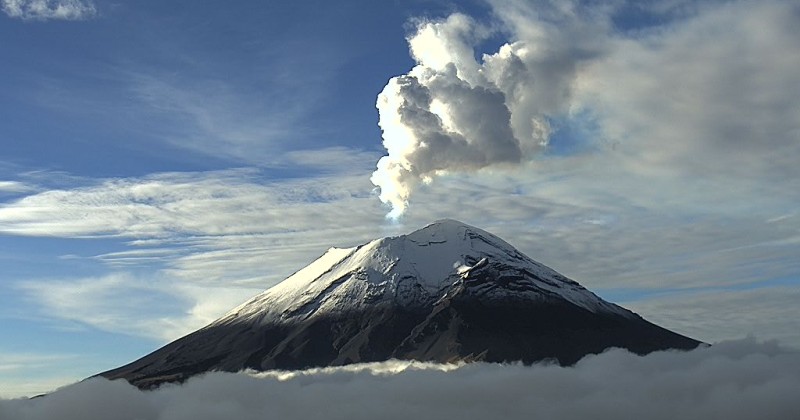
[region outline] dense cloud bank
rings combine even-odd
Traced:
[[[600,419],[604,418],[691,419],[786,419],[799,417],[800,353],[782,348],[773,342],[760,343],[750,339],[722,343],[690,352],[658,352],[642,358],[617,349],[586,358],[573,367],[472,364],[458,367],[402,362],[397,362],[254,376],[242,374],[215,373],[191,380],[182,386],[167,386],[153,392],[142,392],[124,382],[95,379],[61,389],[43,398],[0,401],[0,418],[5,420],[28,419],[222,419],[302,418],[306,419],[409,418],[456,418],[460,419],[517,418]]]

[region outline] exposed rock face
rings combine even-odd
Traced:
[[[258,295],[211,324],[125,366],[100,374],[110,379],[123,378],[144,389],[166,382],[182,381],[191,376],[212,370],[231,371],[305,368],[387,360],[391,358],[446,362],[459,360],[499,362],[551,360],[570,365],[589,353],[598,353],[610,347],[622,347],[641,354],[669,348],[692,349],[700,343],[647,322],[634,313],[599,298],[579,284],[534,261],[494,235],[453,220],[441,220],[408,235],[380,239],[349,249],[330,248],[323,256],[274,287]]]

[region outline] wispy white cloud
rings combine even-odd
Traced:
[[[303,168],[312,168],[317,171],[325,173],[343,173],[343,172],[361,175],[372,167],[379,154],[376,152],[365,151],[339,146],[317,149],[293,150],[282,154],[280,160],[286,163],[276,162],[271,164],[277,167],[291,165]]]
[[[95,5],[91,0],[2,0],[2,9],[9,16],[15,18],[20,18],[26,20],[81,20],[90,18],[95,16],[97,12]]]
[[[167,173],[141,178],[101,180],[89,186],[43,191],[0,206],[0,231],[6,234],[37,236],[78,237],[114,237],[128,240],[136,250],[91,256],[118,266],[146,265],[166,268],[175,275],[205,283],[236,283],[247,280],[278,281],[334,245],[352,245],[381,235],[381,211],[364,176],[327,174],[323,177],[272,181],[263,179],[256,170],[233,170],[207,173]]]
[[[0,372],[4,372],[15,371],[46,366],[51,366],[57,363],[61,363],[74,357],[74,355],[48,354],[23,354],[17,353],[13,354],[7,353],[0,353]]]
[[[175,338],[226,311],[242,295],[273,285],[332,246],[351,246],[376,237],[409,232],[435,219],[451,216],[499,234],[527,254],[596,290],[641,290],[625,304],[665,326],[708,341],[754,331],[798,345],[800,338],[791,329],[793,287],[767,288],[761,282],[795,276],[800,272],[800,218],[795,216],[800,198],[800,135],[798,15],[792,2],[709,2],[701,7],[681,1],[653,3],[670,17],[659,27],[619,34],[608,21],[616,5],[587,10],[569,2],[491,1],[498,23],[510,37],[508,48],[489,59],[497,80],[520,82],[495,89],[520,95],[508,123],[511,132],[546,135],[550,145],[528,144],[546,155],[513,165],[469,166],[469,175],[450,170],[430,172],[437,182],[415,185],[414,205],[394,224],[386,222],[367,175],[376,159],[370,152],[338,147],[316,149],[306,144],[285,145],[310,134],[302,122],[332,72],[316,73],[307,87],[291,65],[264,74],[280,75],[276,98],[296,93],[295,102],[248,97],[237,84],[194,77],[179,80],[160,73],[121,71],[112,81],[136,101],[137,115],[157,118],[145,130],[174,146],[263,168],[210,172],[152,174],[143,177],[97,180],[47,172],[26,173],[17,180],[0,181],[0,194],[15,198],[0,204],[0,234],[48,237],[119,239],[129,249],[70,257],[107,264],[114,273],[90,278],[28,279],[20,291],[37,302],[46,314],[102,329],[165,339]],[[447,83],[479,79],[478,61],[463,54],[487,28],[462,16],[450,26],[477,31],[472,35],[428,25],[428,33],[461,42],[445,56],[427,54],[429,45],[418,46],[415,53],[432,67],[444,94]],[[558,124],[544,125],[554,115],[580,128],[589,146],[578,153],[560,152]],[[149,300],[161,310],[143,319],[133,303],[114,300],[115,288]],[[3,10],[25,10],[26,5],[81,5],[95,9],[91,2],[2,1]],[[441,100],[429,108],[445,129],[455,123]],[[297,179],[268,179],[262,169],[296,170]],[[526,57],[527,73],[514,75],[513,55]],[[72,92],[60,102],[48,96],[43,102],[76,109]],[[459,61],[455,75],[434,60],[443,58]],[[121,116],[118,106],[90,105]],[[730,317],[748,307],[752,316]],[[681,295],[652,295],[680,289]],[[50,283],[63,297],[47,291]]]
[[[56,417],[66,420],[104,417],[111,411],[139,419],[220,418],[254,419],[263,417],[320,419],[405,418],[419,417],[471,419],[495,418],[526,419],[533,417],[567,419],[616,419],[620,418],[681,419],[725,418],[733,420],[754,418],[775,419],[791,418],[800,408],[796,395],[800,382],[800,357],[797,352],[769,343],[742,340],[686,352],[661,352],[642,357],[616,349],[585,358],[573,367],[469,364],[460,367],[396,362],[272,375],[257,378],[245,374],[213,373],[191,379],[183,385],[167,386],[148,392],[140,391],[123,381],[91,380],[61,389],[42,399],[0,401],[0,412],[10,418],[45,419]]]
[[[240,90],[233,84],[219,80],[175,80],[171,75],[124,72],[123,81],[142,106],[136,110],[159,122],[149,133],[177,147],[218,157],[223,157],[258,165],[268,165],[281,153],[285,151],[282,145],[310,134],[308,125],[299,123],[307,108],[302,101],[283,101],[279,107],[276,103],[246,99],[250,95]]]
[[[761,286],[767,280],[797,276],[800,223],[793,215],[800,197],[800,105],[794,98],[800,96],[800,49],[796,41],[800,25],[796,5],[785,2],[664,2],[650,4],[531,1],[492,1],[497,24],[510,38],[498,51],[476,60],[473,50],[486,28],[458,14],[435,22],[423,21],[408,40],[418,66],[390,82],[378,101],[387,154],[372,178],[396,213],[406,210],[407,221],[434,218],[443,209],[456,210],[461,218],[506,237],[530,255],[595,289],[640,288],[640,298],[646,291],[694,288],[690,296],[706,287]],[[506,98],[496,106],[509,112],[480,126],[495,134],[482,140],[458,135],[481,133],[468,127],[477,120],[461,123],[454,113],[473,106],[457,89],[482,88]],[[531,123],[540,120],[551,124],[540,139],[548,144],[541,155],[517,153],[519,159],[486,161],[481,151],[493,147],[506,150],[509,126],[521,146],[530,141]],[[656,15],[659,24],[626,32],[614,22],[615,14],[625,7]],[[711,317],[735,301],[755,299],[755,294],[729,289],[722,298],[696,310]],[[712,331],[724,315],[710,322],[698,315],[695,336],[717,337]],[[654,299],[641,307],[644,315],[669,312]],[[476,160],[461,165],[462,151],[471,149]],[[447,103],[459,103],[456,112]]]
[[[792,207],[791,200],[763,198],[757,210],[735,209],[729,204],[739,201],[739,192],[725,194],[715,187],[690,188],[647,177],[629,178],[625,173],[609,168],[583,167],[575,171],[557,167],[564,163],[560,160],[554,165],[530,165],[527,173],[501,172],[445,177],[417,192],[421,204],[409,210],[408,217],[420,221],[435,218],[443,210],[500,235],[533,257],[580,281],[590,288],[625,287],[620,285],[659,288],[668,288],[742,283],[790,275],[800,269],[792,254],[797,252],[798,220],[789,219],[767,224],[768,215],[779,214]],[[707,201],[707,195],[716,196],[716,202],[699,205],[699,200]],[[747,194],[760,194],[756,189]]]
[[[695,292],[679,292],[652,299],[643,299],[626,304],[633,310],[651,314],[650,320],[663,325],[670,325],[675,331],[692,336],[702,335],[706,340],[715,341],[729,339],[745,333],[764,338],[776,339],[800,348],[800,341],[797,337],[797,321],[800,317],[800,309],[796,303],[800,297],[800,280],[795,280],[783,286],[765,287],[741,290],[719,290]],[[715,315],[709,317],[710,312]]]
[[[581,165],[560,158],[526,166],[527,171],[494,171],[465,176],[444,177],[418,191],[420,202],[399,223],[386,223],[381,207],[363,174],[333,174],[303,179],[265,180],[257,170],[247,169],[201,173],[163,173],[140,178],[101,180],[86,186],[38,192],[0,206],[0,230],[6,234],[42,236],[119,238],[130,249],[69,257],[100,261],[116,273],[139,272],[163,282],[165,289],[152,282],[142,291],[142,275],[127,275],[115,286],[106,281],[105,294],[129,281],[133,289],[163,297],[164,320],[88,323],[109,330],[131,324],[125,332],[166,339],[208,322],[248,296],[277,283],[324,252],[329,246],[353,246],[377,237],[407,233],[437,218],[454,217],[498,234],[535,259],[595,290],[639,290],[648,297],[658,290],[691,289],[689,296],[709,287],[757,287],[758,282],[795,275],[800,269],[796,256],[800,249],[800,220],[792,216],[767,221],[787,214],[794,204],[789,196],[763,197],[758,209],[734,208],[740,194],[759,195],[759,190],[729,190],[717,184],[686,186],[656,177],[631,177],[618,167],[596,166],[590,158],[582,157]],[[81,321],[110,310],[109,318],[137,316],[132,307],[120,312],[68,293],[64,295],[93,310],[74,311],[46,297],[47,278],[40,281],[38,302],[53,316],[81,314]],[[722,299],[700,307],[693,335],[702,340],[712,337],[730,301]],[[665,327],[672,327],[668,306],[650,304],[639,307],[643,316],[664,319]],[[60,285],[68,290],[76,280],[62,279]],[[774,332],[767,324],[762,330],[767,338]],[[216,303],[209,296],[230,296]],[[737,292],[732,290],[725,298],[735,299]],[[786,336],[776,324],[774,334]],[[170,329],[158,322],[171,322]],[[756,296],[743,293],[745,300]]]
[[[28,281],[19,283],[15,287],[39,304],[46,314],[68,321],[74,321],[106,331],[113,331],[141,335],[159,330],[168,331],[176,327],[170,318],[178,318],[183,315],[180,310],[189,304],[181,301],[180,296],[153,280],[141,280],[127,274],[112,274],[103,277],[67,280]],[[144,312],[142,308],[148,308],[149,315],[135,317],[135,314]],[[166,300],[170,301],[171,305],[158,304]],[[169,336],[176,336],[174,331]]]
[[[149,338],[164,342],[172,340],[208,324],[225,311],[235,306],[259,290],[253,289],[212,287],[185,284],[157,274],[139,275],[123,272],[116,272],[102,277],[70,279],[44,279],[19,282],[14,287],[28,299],[35,302],[43,315],[112,333],[119,333]]]
[[[45,191],[5,204],[0,209],[0,229],[4,234],[75,238],[117,238],[128,243],[131,249],[96,255],[67,255],[65,261],[88,259],[103,262],[113,271],[107,275],[88,278],[55,278],[27,279],[16,289],[33,300],[43,314],[108,331],[156,338],[160,340],[174,339],[206,324],[252,295],[283,279],[335,245],[354,245],[382,235],[379,204],[372,197],[366,180],[360,175],[328,175],[322,178],[264,181],[258,171],[243,169],[208,173],[167,173],[136,179],[116,179],[96,182],[91,186]],[[140,309],[144,306],[151,308],[146,315]]]
[[[538,8],[523,2],[494,2],[495,13],[510,35],[508,51],[484,59],[484,71],[500,71],[516,51],[539,76],[521,77],[519,89],[498,89],[522,95],[532,88],[543,102],[517,102],[516,116],[561,115],[573,125],[584,125],[590,147],[578,153],[557,153],[557,131],[545,156],[507,166],[470,167],[470,174],[435,170],[436,183],[416,186],[415,204],[396,224],[386,222],[362,166],[375,159],[367,152],[335,147],[277,152],[259,142],[270,125],[245,125],[235,110],[242,108],[235,90],[224,84],[188,84],[152,77],[135,78],[139,98],[153,108],[189,121],[202,141],[182,146],[212,153],[220,152],[259,161],[259,167],[297,168],[303,178],[272,180],[256,169],[195,173],[165,173],[136,178],[96,180],[81,179],[34,191],[0,206],[0,232],[10,235],[119,238],[131,249],[79,257],[93,258],[118,270],[148,270],[175,284],[194,286],[169,295],[182,305],[180,313],[167,317],[180,328],[163,328],[156,322],[136,327],[139,334],[157,335],[156,328],[175,334],[226,310],[202,297],[203,287],[230,290],[231,296],[273,285],[332,246],[351,246],[376,237],[408,232],[441,217],[454,217],[498,233],[532,257],[597,290],[641,290],[628,304],[668,327],[684,328],[685,321],[667,316],[674,311],[669,295],[641,300],[657,291],[683,290],[687,301],[699,300],[690,334],[705,340],[716,337],[731,305],[758,306],[758,301],[783,302],[771,289],[745,291],[800,273],[800,219],[793,216],[800,201],[798,79],[797,12],[786,2],[727,2],[686,9],[655,30],[617,34],[608,21],[614,8],[583,9],[561,2]],[[463,30],[485,30],[459,14],[443,24],[426,23],[414,54],[436,71],[424,77],[478,83],[480,65],[461,51],[471,46]],[[799,341],[788,336],[786,325],[754,322],[733,325]],[[71,312],[38,288],[40,299],[58,315]],[[430,56],[438,41],[457,41],[448,56]],[[443,127],[456,122],[431,102]],[[455,75],[437,60],[444,57],[458,62]],[[525,118],[505,121],[519,133]],[[29,184],[50,185],[45,172]],[[717,299],[709,299],[708,287],[724,290]],[[220,99],[208,105],[205,96]],[[510,81],[499,73],[495,81]],[[765,320],[770,314],[755,310]]]
[[[23,182],[17,181],[0,181],[0,194],[11,193],[11,194],[22,193],[28,193],[32,192],[36,190],[36,188]]]
[[[233,49],[247,59],[247,64],[228,62],[229,52],[209,51],[200,39],[210,35],[198,27],[187,26],[185,31],[171,31],[158,23],[160,18],[142,18],[139,30],[130,33],[132,44],[144,46],[148,60],[141,60],[136,51],[106,57],[100,65],[83,67],[80,61],[68,63],[57,69],[29,69],[25,95],[18,95],[15,99],[31,104],[46,113],[73,120],[88,131],[75,135],[87,137],[86,142],[99,141],[98,137],[113,136],[125,148],[151,157],[159,152],[172,161],[198,163],[225,161],[229,164],[265,167],[286,166],[291,162],[288,152],[302,153],[324,142],[333,150],[346,150],[335,145],[350,135],[336,119],[320,120],[320,110],[325,106],[337,107],[336,80],[343,65],[357,53],[334,39],[312,40],[313,33],[301,30],[301,23],[277,35],[251,27]],[[135,13],[147,13],[144,7]]]
[[[15,398],[38,395],[51,391],[61,386],[77,382],[81,378],[77,376],[70,376],[70,372],[61,371],[54,374],[65,365],[71,365],[79,359],[79,355],[59,353],[55,351],[51,353],[13,353],[0,351],[0,398]]]
[[[137,178],[102,180],[91,186],[44,191],[5,204],[0,211],[0,231],[9,234],[76,237],[85,236],[115,236],[133,238],[152,238],[197,235],[243,235],[264,233],[265,226],[276,227],[269,215],[278,216],[277,210],[302,207],[306,210],[296,216],[307,221],[314,217],[336,214],[338,208],[349,200],[368,198],[370,192],[362,187],[366,183],[354,176],[291,179],[275,182],[262,179],[257,170],[246,169],[203,173],[166,173]]]
[[[696,178],[725,178],[734,189],[738,183],[760,182],[767,186],[776,180],[782,187],[796,187],[799,172],[793,161],[800,155],[798,103],[793,100],[800,92],[800,78],[792,69],[800,65],[800,48],[794,40],[800,35],[796,5],[778,1],[754,3],[740,1],[723,3],[713,2],[687,18],[672,22],[668,28],[660,28],[640,34],[637,38],[614,37],[609,40],[613,47],[606,56],[589,64],[577,80],[577,106],[586,107],[595,115],[603,138],[618,145],[615,152],[626,156],[632,171],[665,174],[679,173]]]

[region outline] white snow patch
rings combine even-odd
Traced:
[[[378,299],[393,299],[401,281],[412,281],[423,288],[429,296],[441,295],[457,280],[470,274],[473,269],[479,269],[492,264],[532,273],[537,287],[593,312],[611,312],[626,316],[634,316],[631,312],[604,301],[578,284],[560,275],[551,269],[532,260],[501,239],[489,233],[457,221],[446,219],[431,224],[407,235],[377,239],[356,248],[331,248],[323,256],[277,285],[236,308],[215,323],[235,322],[304,316],[361,307]],[[492,292],[498,296],[504,293],[521,293],[496,287]]]

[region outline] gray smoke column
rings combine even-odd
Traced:
[[[406,210],[411,194],[420,183],[430,183],[437,176],[453,172],[473,172],[487,167],[518,165],[540,151],[548,144],[551,132],[550,118],[567,111],[569,105],[570,89],[580,62],[597,54],[588,34],[576,34],[569,29],[576,26],[575,17],[559,16],[556,23],[531,18],[523,32],[515,31],[520,39],[504,45],[494,54],[484,54],[480,60],[476,60],[474,45],[491,34],[488,30],[463,14],[453,14],[443,21],[420,21],[415,32],[408,39],[411,54],[417,63],[408,73],[390,79],[377,100],[384,145],[389,155],[381,158],[370,180],[380,188],[380,199],[393,208],[387,217],[396,218]]]

